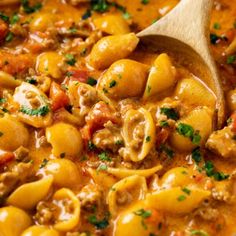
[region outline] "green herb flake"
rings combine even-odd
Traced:
[[[47,165],[48,161],[47,159],[43,159],[43,160],[39,168],[40,168],[40,169],[45,167]]]
[[[218,44],[217,43],[221,38],[221,37],[217,35],[212,33],[211,35],[210,33],[210,40],[211,44],[216,45],[214,44]]]
[[[30,116],[46,116],[49,112],[50,110],[48,106],[46,105],[44,106],[43,106],[37,109],[32,109],[26,106],[22,106],[19,111]]]
[[[111,161],[111,159],[106,152],[103,152],[99,154],[98,157],[101,161]]]
[[[11,32],[8,32],[8,33],[5,38],[6,43],[7,42],[11,42],[13,40],[14,36],[15,35]]]
[[[119,146],[124,144],[123,140],[117,140],[115,143],[115,145]]]
[[[206,231],[200,230],[190,230],[190,235],[203,236],[209,236],[208,233],[204,232]]]
[[[89,18],[90,16],[91,18],[91,10],[89,9],[87,9],[85,13],[82,15],[82,19],[85,20]]]
[[[141,3],[145,5],[149,3],[149,0],[141,0]]]
[[[151,140],[151,136],[147,136],[145,140],[146,142],[150,142]]]
[[[9,22],[9,17],[3,13],[1,11],[0,13],[0,19],[1,19],[6,22]]]
[[[71,54],[67,54],[65,55],[66,61],[67,64],[72,66],[75,65],[76,61],[75,57]]]
[[[153,213],[149,210],[140,209],[136,211],[135,210],[134,214],[139,216],[143,218],[144,219],[145,219],[149,218],[152,214]]]
[[[192,194],[191,193],[191,189],[190,191],[189,189],[185,187],[186,188],[182,188],[182,191],[188,195]]]
[[[200,163],[202,159],[202,155],[199,147],[195,149],[192,151],[192,158],[198,165]]]
[[[231,55],[227,57],[227,64],[233,64],[236,60],[236,55]]]
[[[1,138],[4,134],[4,133],[0,131],[0,136]]]
[[[21,4],[23,8],[24,12],[28,14],[33,13],[40,10],[42,7],[42,3],[39,2],[32,6],[30,6],[29,1],[30,0],[21,0]]]
[[[88,77],[87,84],[91,85],[92,86],[96,85],[97,84],[97,80],[92,77]]]
[[[130,12],[129,14],[127,11],[122,14],[123,18],[127,20],[131,18]]]
[[[91,1],[92,3],[92,10],[103,13],[104,12],[108,11],[109,7],[109,3],[105,0],[93,0]]]
[[[162,144],[160,148],[160,150],[166,154],[168,158],[173,158],[174,156],[174,151],[172,149],[167,146]]]
[[[109,92],[108,91],[106,88],[103,88],[103,91],[105,94]]]
[[[161,121],[160,122],[160,127],[165,128],[163,127],[168,127],[169,125],[169,123],[167,121],[163,120]]]
[[[88,145],[88,147],[89,151],[93,151],[96,147],[92,142],[93,141],[89,140]]]
[[[214,29],[218,30],[221,29],[221,25],[217,22],[215,22],[213,26],[214,28]]]
[[[11,19],[10,24],[13,25],[17,23],[20,19],[18,15],[19,14],[14,14]]]
[[[222,173],[224,172],[215,172],[214,175],[213,174],[215,180],[217,181],[221,181],[225,180],[229,178],[229,175],[227,174]]]
[[[160,113],[166,115],[168,119],[177,120],[179,119],[179,115],[175,109],[173,108],[162,107],[160,110]]]
[[[29,78],[25,80],[27,81],[26,82],[30,83],[31,84],[35,84],[33,85],[37,84],[37,80],[33,78]]]
[[[115,87],[117,83],[115,80],[112,80],[109,85],[109,88]]]
[[[105,229],[109,224],[109,219],[110,215],[108,212],[102,220],[96,219],[98,218],[94,215],[89,216],[88,218],[88,222],[93,225],[98,229]]]
[[[0,98],[0,103],[5,103],[7,100],[4,98]]]
[[[186,198],[186,196],[185,195],[182,195],[178,196],[177,200],[181,202],[185,200]]]
[[[107,165],[103,163],[99,165],[97,169],[97,171],[106,171],[108,167],[107,166]]]
[[[151,86],[149,84],[147,87],[147,93],[150,94],[151,90]]]
[[[181,123],[179,123],[176,130],[177,130],[178,133],[183,136],[189,138],[192,142],[193,144],[198,145],[199,145],[200,141],[201,141],[201,137],[199,133],[199,131],[194,131],[193,127],[187,124]]]

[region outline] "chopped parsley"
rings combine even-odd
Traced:
[[[106,152],[103,152],[99,154],[98,157],[101,161],[111,161],[111,159]]]
[[[173,158],[174,154],[174,151],[170,148],[167,146],[162,144],[160,148],[160,150],[166,154],[169,158]]]
[[[210,36],[210,40],[211,44],[215,45],[218,41],[219,39],[220,41],[221,37],[215,34],[211,33]]]
[[[92,8],[92,10],[103,13],[104,12],[108,11],[109,7],[109,3],[105,0],[91,0]]]
[[[215,22],[213,26],[215,30],[216,29],[217,30],[221,28],[221,25],[217,22]]]
[[[151,136],[147,136],[145,140],[147,141],[145,142],[150,142],[151,140]]]
[[[21,0],[21,4],[23,8],[24,12],[28,14],[33,13],[41,9],[42,7],[42,3],[39,2],[32,6],[30,5],[29,0]]]
[[[12,25],[17,23],[20,19],[18,15],[19,14],[14,14],[11,19],[10,24]]]
[[[4,134],[4,133],[0,131],[0,136],[1,138]]]
[[[97,80],[96,80],[92,77],[88,77],[87,84],[91,85],[92,86],[93,86],[97,84]]]
[[[28,115],[33,116],[44,116],[48,114],[50,110],[48,106],[46,105],[39,108],[35,109],[32,109],[26,106],[22,106],[20,109],[20,113],[21,112]]]
[[[174,108],[171,108],[163,107],[160,109],[160,113],[166,115],[168,119],[177,120],[179,119],[179,115]]]
[[[75,65],[76,61],[75,57],[71,54],[67,54],[65,55],[66,59],[66,62],[67,64],[72,66]]]
[[[222,173],[224,172],[220,172],[216,171],[214,166],[212,162],[211,161],[207,161],[204,165],[203,168],[205,171],[207,176],[212,177],[217,181],[221,181],[225,180],[229,178],[229,175],[227,174]]]
[[[167,121],[166,120],[162,120],[161,122],[160,120],[160,127],[168,127],[169,125]]]
[[[115,87],[117,83],[115,80],[112,80],[109,85],[109,88]]]
[[[85,13],[82,15],[82,19],[84,20],[89,18],[90,16],[91,18],[91,10],[89,9],[87,9]]]
[[[93,141],[89,140],[88,145],[88,147],[89,151],[93,151],[96,147],[92,142]]]
[[[37,84],[37,80],[33,78],[29,78],[25,81],[31,84]]]
[[[236,60],[236,55],[231,55],[227,57],[227,64],[233,64]]]
[[[201,135],[200,137],[199,131],[194,131],[193,127],[187,124],[181,123],[179,123],[177,127],[177,132],[181,135],[185,137],[190,138],[190,140],[191,140],[193,144],[198,145],[199,145],[201,140]]]
[[[11,32],[8,32],[8,33],[5,38],[6,43],[7,42],[11,42],[13,40],[14,36],[15,35]]]
[[[102,220],[97,219],[96,215],[92,215],[88,217],[88,221],[89,223],[94,225],[97,229],[102,229],[106,228],[109,224],[109,219],[110,215],[108,212]]]
[[[148,85],[147,88],[147,93],[150,94],[151,90],[151,86]]]
[[[0,13],[0,19],[1,19],[6,22],[9,22],[9,17],[3,13],[1,11]]]
[[[153,213],[149,210],[140,209],[136,211],[135,210],[134,214],[140,216],[144,219],[149,218],[152,214]]]
[[[190,191],[189,189],[185,187],[186,188],[182,188],[182,191],[188,195],[192,194],[191,193],[191,189]]]
[[[39,168],[40,168],[40,169],[45,167],[47,165],[48,161],[47,159],[43,159],[43,160]]]
[[[104,171],[108,169],[106,168],[108,168],[106,164],[102,163],[98,166],[97,171]]]
[[[145,5],[149,3],[149,0],[141,0],[141,3]]]
[[[7,100],[4,98],[0,98],[0,103],[5,103]]]
[[[118,140],[114,143],[119,146],[122,145],[123,145],[123,140]]]
[[[181,195],[179,196],[178,196],[177,200],[181,202],[182,200],[183,202],[186,198],[186,196],[185,195]]]
[[[131,18],[130,12],[129,14],[127,11],[122,14],[123,18],[127,20]]]
[[[201,162],[202,158],[202,155],[199,147],[197,148],[192,151],[192,158],[197,164]]]

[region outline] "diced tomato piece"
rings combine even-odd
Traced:
[[[2,20],[0,20],[0,42],[3,42],[6,36],[8,31],[8,27],[6,23]]]
[[[230,126],[232,131],[236,133],[236,113],[233,113],[230,118],[231,120]]]
[[[96,104],[95,105],[89,113],[87,117],[86,118],[86,124],[82,130],[83,138],[87,140],[91,139],[93,133],[98,130],[104,127],[104,124],[110,121],[115,124],[119,124],[121,122],[115,113],[105,102],[101,101]]]
[[[69,99],[65,92],[64,92],[60,86],[60,85],[55,82],[52,82],[50,89],[50,97],[52,104],[52,110],[54,111],[59,109],[60,108],[67,106],[69,103]]]
[[[70,68],[68,72],[70,73],[70,80],[74,81],[78,81],[84,83],[86,83],[88,79],[89,75],[88,76],[88,72],[87,70],[72,68]]]
[[[160,132],[157,133],[156,142],[157,147],[160,147],[161,145],[161,144],[165,143],[169,136],[170,135],[170,131],[167,129],[162,128],[160,131]]]
[[[10,152],[0,151],[0,166],[2,166],[13,160],[15,158],[14,153]]]
[[[15,55],[11,53],[1,51],[0,54],[0,70],[2,70],[12,75],[13,75],[26,72],[29,68],[33,67],[35,59],[31,54],[23,54]]]

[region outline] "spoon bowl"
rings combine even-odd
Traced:
[[[212,8],[213,0],[182,0],[171,12],[161,19],[139,33],[137,35],[144,44],[155,51],[170,53],[181,65],[187,68],[195,75],[201,79],[212,91],[216,96],[215,119],[215,128],[219,128],[223,125],[225,116],[225,103],[221,83],[215,63],[210,51],[209,34],[210,34],[209,30],[210,14]]]

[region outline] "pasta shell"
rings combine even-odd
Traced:
[[[122,179],[131,176],[136,175],[146,177],[146,178],[151,176],[157,172],[162,169],[162,166],[160,165],[158,165],[154,167],[149,169],[130,169],[118,168],[114,168],[108,167],[106,171],[110,174],[111,174],[120,179]]]
[[[0,210],[0,235],[3,236],[17,236],[21,234],[25,229],[29,227],[32,223],[30,216],[24,211],[18,208],[11,206],[7,206],[9,207],[2,207]]]
[[[75,225],[78,225],[80,217],[80,203],[78,199],[72,191],[66,188],[61,188],[63,189],[60,189],[56,192],[55,193],[53,197],[53,203],[57,206],[59,211],[57,217],[58,217],[54,226],[55,229],[60,231],[64,231],[66,232],[71,230],[77,226]],[[64,205],[66,203],[70,203],[70,207],[69,207]]]
[[[199,135],[201,136],[200,145],[203,146],[213,129],[213,123],[212,114],[211,110],[206,107],[201,107],[192,111],[185,117],[178,121],[177,126],[181,123],[184,124],[191,125],[194,130],[195,131],[199,131]],[[181,151],[185,151],[187,152],[193,150],[197,145],[192,143],[192,142],[189,137],[185,137],[176,131],[171,135],[170,139],[172,146]]]
[[[151,149],[154,145],[155,139],[155,125],[152,116],[150,112],[143,108],[138,109],[140,110],[130,110],[125,114],[123,130],[123,135],[125,142],[125,148],[123,154],[124,159],[129,159],[135,162],[141,161],[142,160],[147,156]]]
[[[21,81],[16,79],[11,75],[3,71],[0,71],[0,87],[5,88],[14,88],[20,85],[21,83]]]
[[[115,35],[126,34],[130,32],[129,26],[125,19],[120,15],[116,14],[108,14],[104,15],[101,15],[103,16],[94,19],[94,23],[96,27],[97,28],[102,31],[108,34]]]
[[[134,33],[130,33],[128,34],[118,35],[108,36],[104,37],[97,42],[92,49],[92,50],[89,57],[89,62],[94,68],[99,69],[104,69],[108,68],[111,64],[118,60],[125,58],[135,49],[139,41],[137,37]]]
[[[112,215],[116,215],[120,211],[128,206],[133,202],[140,200],[143,200],[147,191],[146,179],[143,177],[136,175],[128,177],[127,177],[114,184],[108,194],[107,200],[109,207],[109,211],[110,211]],[[119,206],[119,201],[123,201],[125,202],[121,202]]]
[[[22,236],[58,236],[60,235],[56,230],[48,228],[49,227],[43,226],[33,225],[35,226],[32,226],[26,229],[21,235]]]
[[[146,206],[149,207],[174,214],[187,214],[191,212],[193,210],[198,207],[201,202],[210,196],[210,191],[208,191],[200,189],[189,189],[189,194],[187,194],[180,188],[182,187],[173,187],[175,188],[166,189],[147,194],[146,199]]]
[[[191,172],[189,169],[182,167],[177,167],[171,169],[164,174],[161,179],[161,186],[165,188],[168,188],[182,186],[186,186],[191,183]]]
[[[173,66],[169,57],[167,54],[163,53],[164,54],[159,55],[155,61],[150,71],[147,82],[143,97],[145,99],[154,95],[160,94],[162,92],[174,86],[174,85],[176,81],[175,74],[176,76],[176,70],[174,66]]]
[[[194,107],[201,106],[207,106],[213,110],[214,110],[216,101],[216,97],[214,96],[213,92],[200,82],[198,80],[191,78],[186,78],[182,80],[178,83],[178,84],[175,91],[175,95],[183,102]]]
[[[37,128],[44,127],[45,127],[51,124],[52,120],[52,113],[50,109],[49,101],[46,95],[33,85],[29,83],[23,82],[20,86],[15,89],[15,92],[13,97],[14,101],[18,104],[20,108],[18,114],[19,119],[23,122]]]
[[[33,209],[40,200],[44,199],[47,195],[51,186],[53,181],[53,177],[51,176],[50,176],[34,182],[24,184],[16,189],[9,197],[6,202],[11,205],[16,206],[23,209]]]

